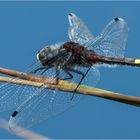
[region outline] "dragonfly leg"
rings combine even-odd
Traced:
[[[64,69],[67,73],[70,72],[71,72],[84,76],[84,73],[78,70],[74,69],[70,67],[64,67]]]
[[[50,66],[46,67],[48,66],[43,66],[29,73],[36,73],[41,70],[43,70],[43,72],[41,74],[48,70],[49,69],[55,66],[53,65]]]
[[[76,88],[75,87],[75,92],[85,77],[88,73],[91,67],[89,67],[84,75],[82,75],[82,77],[79,82]]]
[[[60,73],[60,68],[57,64],[56,66],[56,81],[55,85],[58,85],[59,84],[60,76],[59,77]]]
[[[40,73],[42,74],[51,68],[55,66],[55,65],[51,65],[51,66],[46,67],[48,66],[41,67],[30,73],[36,73],[41,70],[44,70]],[[49,84],[54,85],[58,85],[59,81],[59,72],[60,74],[59,69],[58,67],[60,67],[56,65],[56,79],[56,83],[46,83]]]
[[[72,76],[71,72],[84,76],[84,72],[83,74],[82,72],[68,67],[65,67],[61,68],[65,71],[64,72],[70,77],[60,78],[60,67],[56,65],[56,83],[53,84],[56,85],[59,83],[59,80],[68,80],[73,78],[73,74]]]
[[[82,77],[79,82],[74,91],[75,92],[76,92],[79,86],[82,82],[85,77],[88,73],[91,68],[92,67],[89,67],[86,72],[86,73],[81,72],[81,71],[70,68],[67,68],[67,70],[78,74],[82,76]],[[71,101],[74,97],[75,93],[74,92],[71,98]]]
[[[55,78],[55,82],[53,83],[49,83],[52,85],[58,85],[59,84],[60,76],[59,77],[60,73],[60,66],[56,65],[54,66],[56,66],[55,69],[55,74],[56,74],[54,78]],[[48,84],[48,83],[47,82],[47,84]]]
[[[62,68],[63,70],[69,77],[62,78],[61,80],[69,80],[73,78],[73,75],[64,67]]]

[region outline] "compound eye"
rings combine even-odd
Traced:
[[[41,52],[37,53],[36,57],[38,61],[39,59],[39,61],[42,60],[44,57],[44,52],[39,51]]]
[[[43,59],[44,57],[44,52],[43,52],[39,54],[39,59]]]

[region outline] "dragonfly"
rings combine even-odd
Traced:
[[[128,36],[128,32],[129,30],[126,22],[123,18],[117,17],[113,19],[108,23],[100,34],[95,38],[90,31],[81,19],[73,13],[68,14],[69,26],[68,32],[69,40],[65,42],[49,45],[38,51],[36,57],[38,61],[32,68],[31,73],[39,75],[48,76],[56,80],[56,85],[58,84],[60,79],[63,80],[67,80],[78,83],[73,94],[67,92],[55,90],[33,87],[19,85],[6,83],[1,85],[0,90],[0,111],[4,111],[12,109],[15,109],[10,118],[9,123],[10,128],[14,131],[22,131],[53,116],[60,114],[67,110],[78,102],[83,95],[75,94],[75,92],[78,88],[81,83],[96,85],[100,78],[100,73],[98,69],[99,66],[114,67],[121,65],[135,66],[139,66],[140,62],[138,59],[128,58],[124,57],[126,43]]]

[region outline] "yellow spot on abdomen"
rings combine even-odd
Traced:
[[[135,64],[140,64],[140,59],[136,59],[135,62]]]

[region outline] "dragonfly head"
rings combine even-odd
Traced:
[[[45,62],[48,62],[52,57],[52,49],[50,47],[46,47],[42,49],[37,53],[36,57],[39,62],[43,65],[47,63]]]
[[[37,60],[44,66],[46,65],[50,65],[50,64],[54,62],[50,60],[55,60],[52,58],[55,58],[58,54],[60,51],[60,49],[61,45],[59,44],[60,45],[56,44],[53,44],[55,45],[51,45],[44,48],[39,51],[36,56]]]

